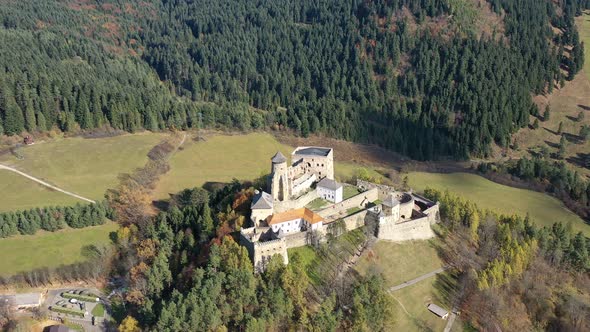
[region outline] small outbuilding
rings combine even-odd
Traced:
[[[432,303],[427,306],[428,310],[430,311],[441,318],[442,319],[447,319],[449,315],[449,312],[445,310],[441,307],[435,304]]]
[[[343,199],[343,185],[334,180],[328,178],[324,178],[317,184],[316,189],[319,196],[324,199],[331,202],[336,203],[340,203]]]

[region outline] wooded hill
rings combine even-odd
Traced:
[[[583,52],[572,18],[588,6],[588,0],[496,0],[490,1],[462,0],[318,1],[305,0],[277,1],[189,1],[177,0],[163,1],[67,0],[58,2],[46,0],[4,2],[0,12],[0,86],[0,133],[11,135],[56,127],[65,132],[107,126],[129,131],[203,126],[236,128],[244,130],[262,128],[291,128],[300,134],[321,133],[354,141],[375,143],[417,159],[431,159],[446,156],[488,155],[492,142],[507,146],[511,133],[528,124],[528,114],[537,112],[530,95],[550,92],[556,84],[572,78],[582,68]],[[491,18],[496,24],[480,24]]]

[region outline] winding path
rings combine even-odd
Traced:
[[[37,178],[11,167],[0,164],[0,169],[2,169],[10,171],[16,173],[29,179],[42,185],[51,189],[65,194],[90,203],[95,203],[95,201],[79,195],[65,190],[57,187]]]

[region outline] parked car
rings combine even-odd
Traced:
[[[60,306],[66,303],[66,301],[65,300],[61,300],[57,302],[56,305]]]
[[[70,299],[69,302],[74,304],[78,302],[78,300],[76,299]]]

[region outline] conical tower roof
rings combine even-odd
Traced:
[[[287,161],[286,157],[279,151],[271,158],[272,163],[278,164],[276,163],[282,163]]]

